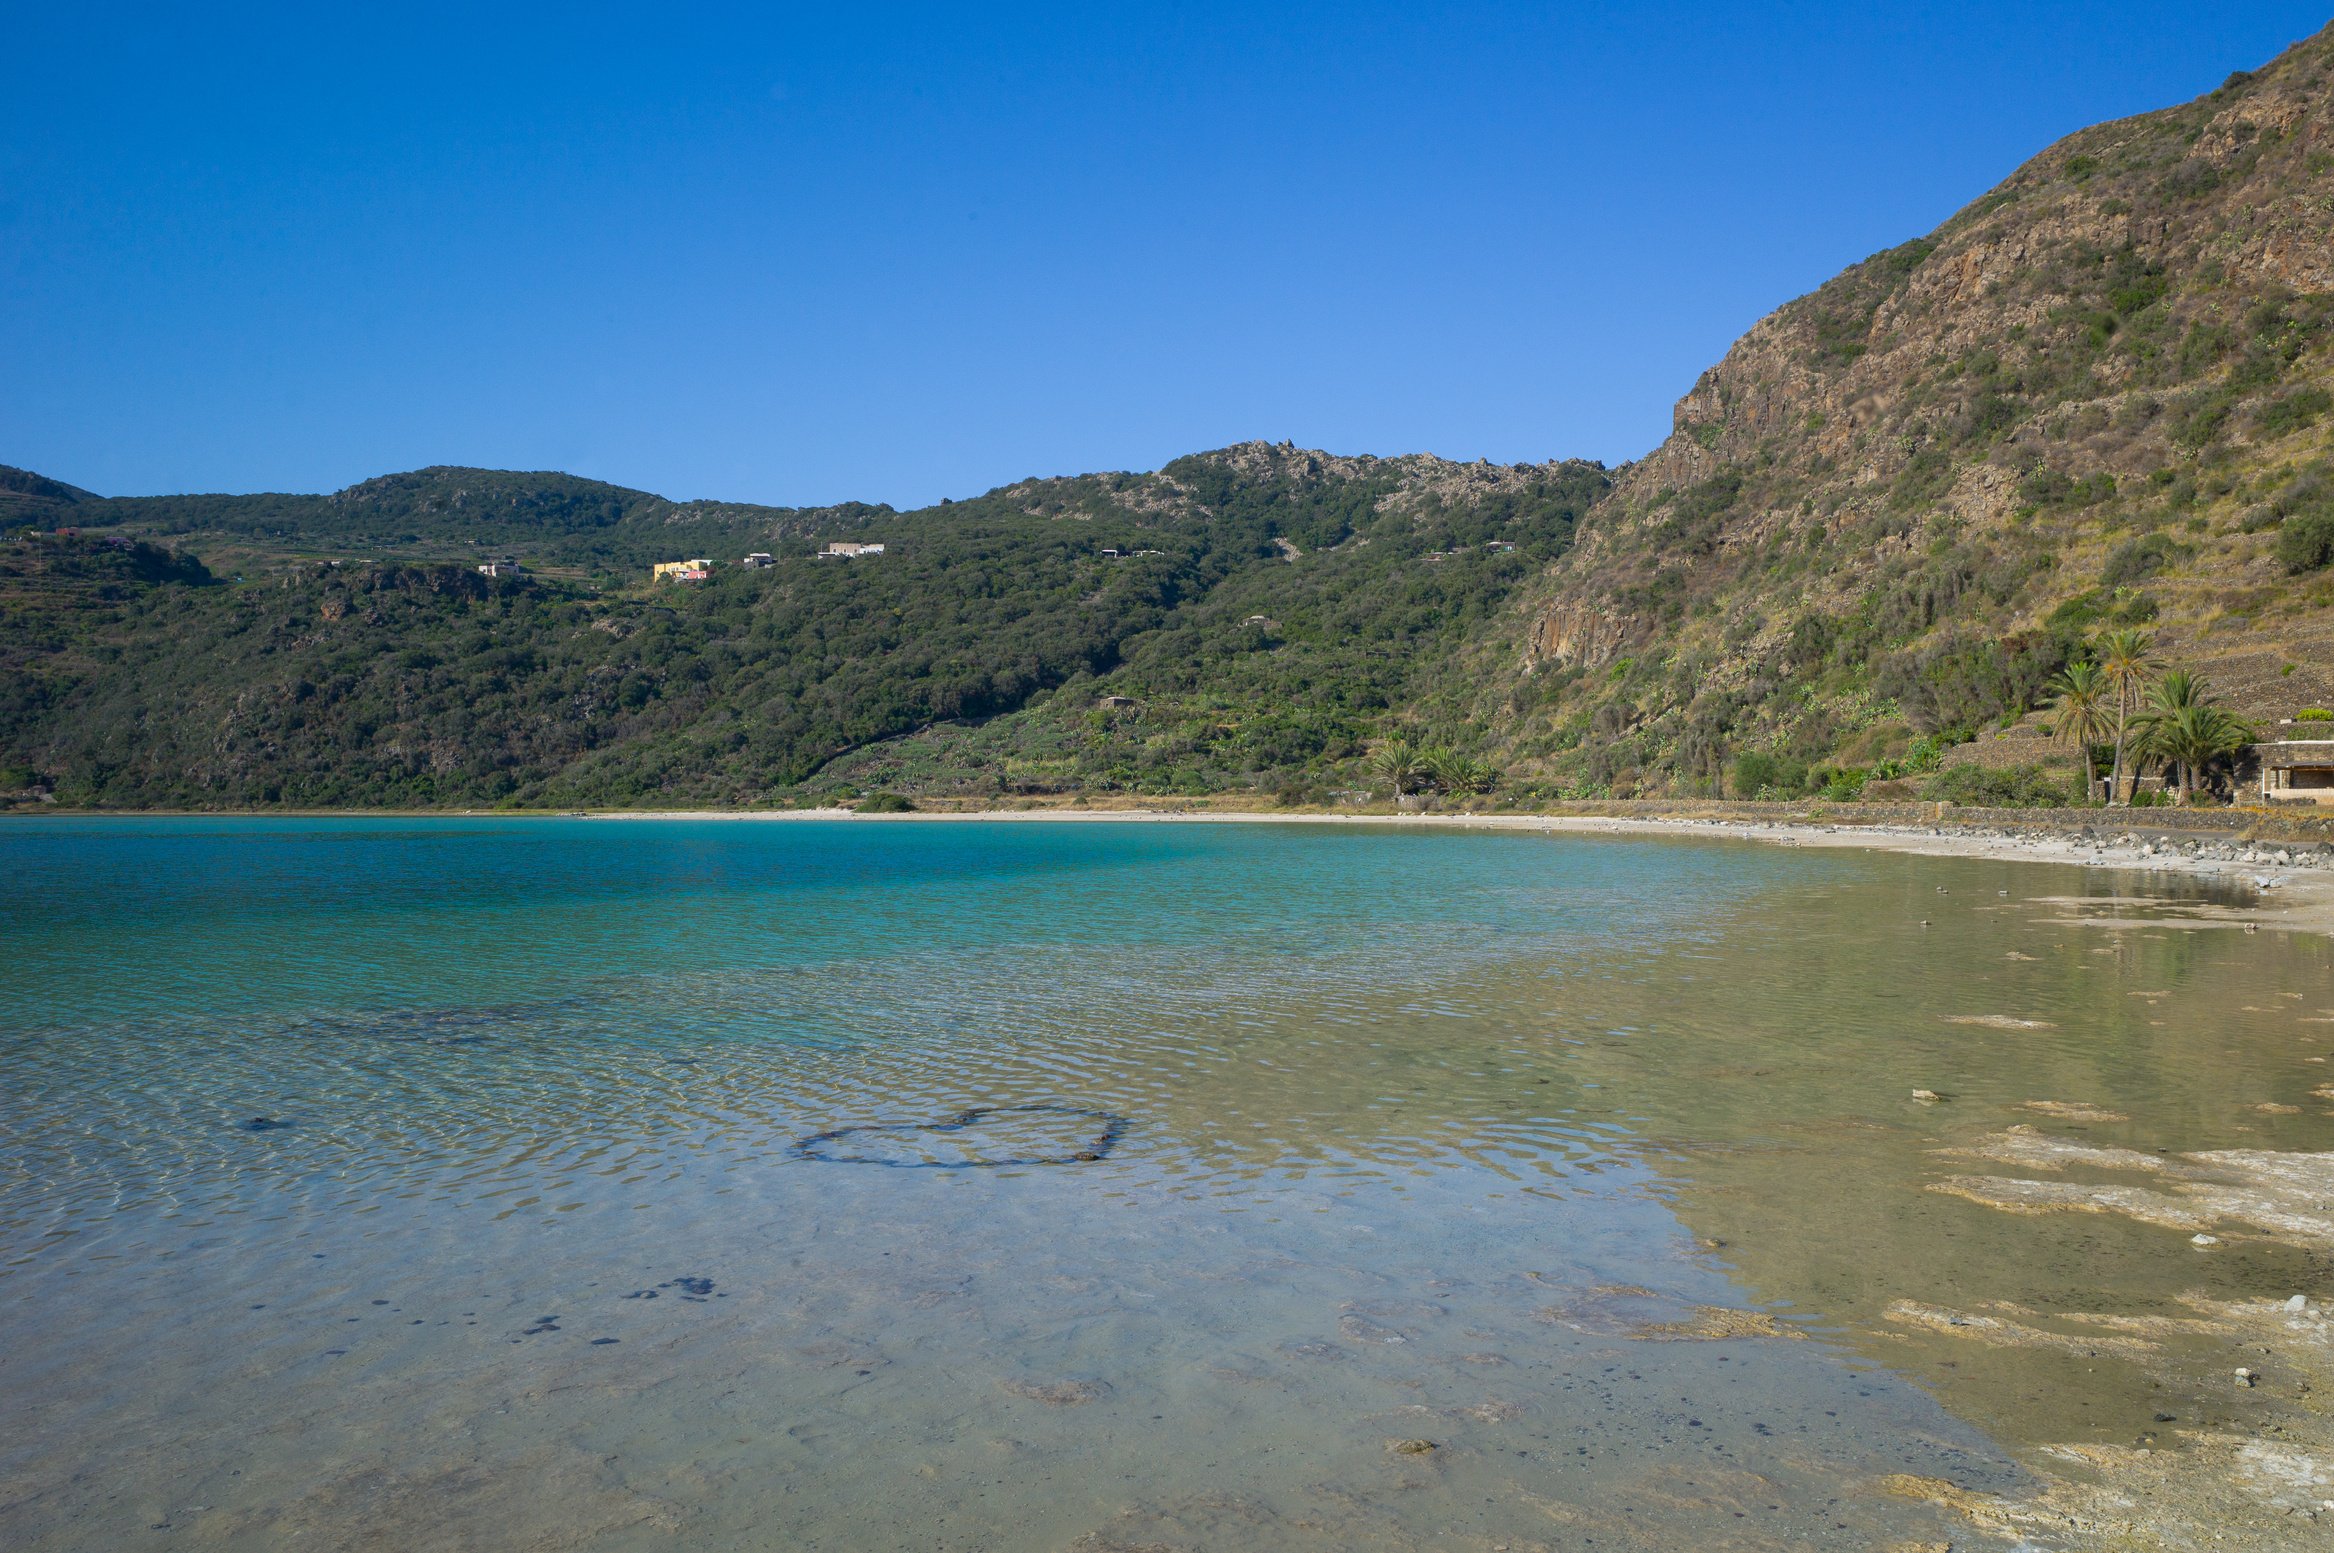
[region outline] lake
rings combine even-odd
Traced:
[[[33,819],[0,824],[0,1317],[0,1543],[14,1549],[247,1547],[948,1549],[1869,1548],[1968,1532],[1895,1478],[2027,1494],[2047,1444],[2133,1441],[2157,1424],[2248,1405],[2168,1380],[2182,1351],[1974,1344],[1929,1310],[2169,1312],[2200,1290],[2236,1299],[2317,1286],[2317,1258],[2264,1239],[2199,1257],[2179,1229],[2101,1213],[2025,1215],[1943,1189],[2013,1127],[2128,1150],[2327,1149],[2328,945],[2315,937],[2196,929],[2170,886],[2088,869],[1745,844],[1330,826],[556,819]]]

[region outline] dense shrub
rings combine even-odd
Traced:
[[[2317,509],[2286,519],[2279,529],[2275,550],[2278,558],[2292,574],[2321,569],[2334,562],[2334,510]]]
[[[2120,589],[2112,594],[2101,588],[2093,588],[2064,600],[2051,611],[2045,622],[2046,629],[2056,637],[2070,642],[2095,627],[2140,625],[2155,619],[2159,612],[2157,601],[2149,594]]]
[[[2225,428],[2241,397],[2236,386],[2225,384],[2195,392],[2185,397],[2176,408],[2172,432],[2173,441],[2184,448],[2198,449],[2213,441]]]
[[[2311,426],[2334,405],[2334,395],[2322,388],[2306,386],[2267,402],[2253,416],[2255,431],[2265,437],[2276,437]]]
[[[2078,480],[2048,466],[2039,466],[2020,481],[2019,492],[2025,500],[2039,507],[2090,506],[2113,498],[2118,490],[2114,475],[2103,472]]]
[[[2063,772],[2055,772],[2033,764],[2000,769],[1989,769],[1966,763],[1950,766],[1938,772],[1922,787],[1924,799],[1978,806],[2005,807],[2065,807],[2080,801],[2076,779]]]
[[[1955,471],[1949,455],[1942,450],[1931,448],[1915,454],[1891,486],[1887,501],[1888,509],[1895,512],[1911,511],[1934,503],[1951,490],[1955,480]]]
[[[1798,797],[1808,789],[1809,771],[1805,761],[1762,751],[1746,751],[1736,755],[1728,777],[1728,788],[1731,796],[1745,799]]]
[[[2053,634],[2020,633],[1996,640],[1949,636],[1933,645],[1885,659],[1872,679],[1876,694],[1895,701],[1915,728],[1924,732],[1975,727],[2030,708],[2046,697],[2048,682],[2068,661],[2069,639]]]
[[[2179,547],[2164,534],[2152,534],[2117,545],[2107,559],[2102,572],[2102,584],[2111,589],[2127,588],[2143,582],[2169,567],[2179,556]]]
[[[1811,773],[1810,780],[1817,795],[1828,801],[1837,802],[1849,802],[1861,797],[1870,773],[1866,769],[1854,767],[1835,768],[1824,768]]]

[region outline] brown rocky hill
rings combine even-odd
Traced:
[[[1931,234],[1872,257],[1761,321],[1679,401],[1669,439],[1622,473],[1529,613],[1525,684],[1497,708],[1518,763],[1592,790],[1708,789],[1743,749],[1814,762],[1867,763],[1898,753],[1919,733],[1996,730],[2045,701],[2047,679],[2102,626],[2145,623],[2169,659],[2203,672],[2237,710],[2264,722],[2334,694],[2334,132],[2334,27],[2192,104],[2086,129],[2049,148]]]

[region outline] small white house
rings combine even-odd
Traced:
[[[772,554],[756,552],[745,556],[740,564],[745,569],[764,569],[774,565]]]
[[[524,567],[514,559],[502,558],[479,564],[476,569],[480,574],[490,577],[519,577],[524,575]]]
[[[881,543],[866,543],[835,541],[827,544],[820,552],[820,557],[857,558],[885,554],[885,545]]]

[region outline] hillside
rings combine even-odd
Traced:
[[[2048,738],[2047,684],[2108,626],[2137,626],[2260,725],[2334,697],[2334,28],[2191,104],[2085,130],[2046,150],[1931,233],[1874,256],[1758,323],[1678,403],[1672,435],[1626,469],[1351,457],[1252,442],[1137,472],[1033,480],[919,511],[682,501],[565,475],[431,467],[323,494],[114,498],[2,468],[0,793],[119,805],[789,802],[879,789],[952,794],[1263,791],[1305,801],[1373,781],[1365,759],[1394,737],[1489,761],[1519,798],[1685,794],[2066,798],[2075,756]],[[697,554],[723,561],[707,584],[648,584],[649,563]],[[885,543],[880,561],[816,560],[836,537]],[[482,578],[475,562],[509,554],[529,576]]]
[[[1669,439],[1624,472],[1548,584],[1525,630],[1531,705],[1505,729],[1512,758],[1577,791],[1715,790],[1741,751],[1771,753],[1793,769],[1900,757],[1916,734],[1963,736],[2018,722],[2088,632],[2110,623],[2151,626],[2166,657],[2201,671],[2243,712],[2265,722],[2334,696],[2334,216],[2334,28],[2194,103],[2082,131],[2047,149],[1934,232],[1871,258],[1756,324],[1679,402]],[[2012,738],[2018,756],[2032,760],[2048,746]]]
[[[1562,550],[1607,479],[1597,465],[1463,466],[1429,458],[1345,459],[1252,443],[1145,473],[1034,481],[911,514],[859,507],[812,513],[675,503],[566,478],[436,470],[372,481],[336,496],[69,501],[72,531],[19,534],[0,554],[0,789],[124,806],[737,803],[852,792],[881,774],[915,787],[990,794],[1108,787],[1186,793],[1325,781],[1396,716],[1424,715],[1453,693],[1438,671]],[[470,565],[380,556],[461,548],[481,533],[533,564],[582,574],[487,578]],[[747,544],[776,555],[763,571],[721,565],[705,584],[647,583],[645,561],[706,550],[731,563]],[[815,542],[843,534],[888,545],[880,560],[820,561]],[[641,557],[618,576],[611,556]]]
[[[472,560],[501,554],[574,571],[629,572],[684,550],[754,548],[891,514],[889,507],[856,505],[801,510],[709,501],[677,502],[648,493],[559,473],[434,467],[371,479],[327,495],[263,494],[102,498],[18,471],[0,469],[0,493],[13,481],[71,493],[66,506],[51,497],[42,511],[54,523],[121,527],[164,542],[294,549],[339,555],[357,552],[409,560]]]
[[[79,504],[97,499],[89,492],[21,469],[0,465],[0,527],[70,525]]]

